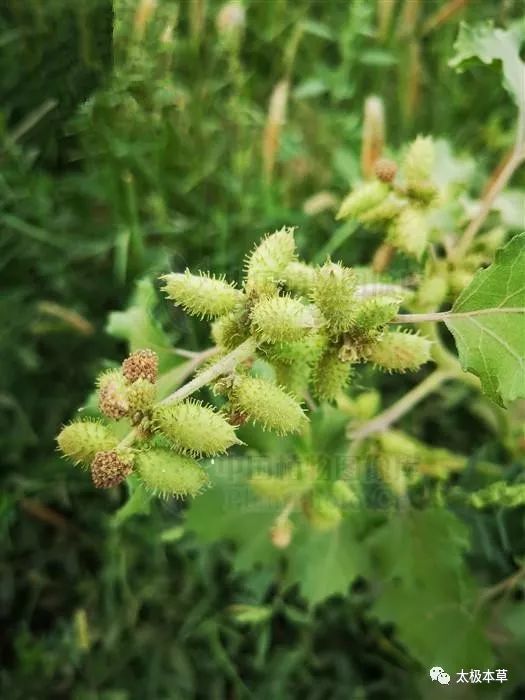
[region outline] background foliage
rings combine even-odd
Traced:
[[[225,513],[220,484],[197,501],[186,520],[181,503],[131,500],[123,511],[124,492],[96,493],[85,477],[56,458],[55,431],[85,401],[97,372],[121,358],[129,346],[156,348],[163,372],[176,371],[180,361],[169,348],[174,344],[197,350],[210,344],[204,329],[162,303],[152,280],[167,268],[202,267],[239,277],[240,260],[262,234],[286,224],[298,226],[299,247],[307,258],[333,249],[347,264],[364,265],[374,251],[363,231],[341,246],[349,231],[334,223],[334,205],[359,177],[363,101],[371,92],[384,97],[389,147],[393,151],[422,131],[447,141],[451,150],[476,161],[467,178],[473,198],[512,143],[513,103],[505,98],[497,64],[460,74],[448,67],[460,20],[518,26],[519,3],[467,2],[245,2],[245,29],[226,31],[220,3],[201,0],[157,3],[97,0],[76,5],[59,0],[46,3],[8,1],[0,11],[1,70],[0,75],[0,273],[0,451],[2,464],[0,593],[2,697],[105,699],[182,697],[373,698],[430,696],[423,673],[441,648],[440,665],[457,663],[454,641],[470,648],[472,666],[501,664],[514,672],[504,697],[520,697],[525,611],[519,579],[473,621],[462,614],[463,600],[523,570],[523,508],[470,511],[416,513],[375,529],[371,561],[356,561],[344,533],[326,558],[327,536],[321,532],[297,548],[286,567],[264,535],[272,513],[250,514],[224,528],[226,537],[237,530],[241,546],[217,540]],[[520,480],[520,452],[465,387],[449,387],[404,421],[411,434],[470,457],[456,484],[467,489],[482,486],[478,465],[509,480]],[[287,118],[274,149],[268,134],[269,97],[285,80],[288,91]],[[329,412],[315,425],[318,449],[336,450],[343,428]],[[385,377],[378,381],[386,405],[415,380]],[[287,444],[255,434],[250,437],[257,453],[277,457]],[[381,596],[360,577],[346,596],[351,571],[381,575]],[[302,576],[305,558],[330,574],[303,580],[301,590],[287,583]],[[443,598],[446,613],[424,626],[425,611]],[[321,600],[330,593],[340,594],[312,608],[304,599]],[[509,196],[502,216],[517,219]],[[315,207],[312,196],[324,193],[325,207]],[[132,508],[149,516],[126,518]],[[373,525],[385,515],[371,512]],[[449,18],[442,9],[456,5]]]

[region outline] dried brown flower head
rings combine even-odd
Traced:
[[[139,379],[145,379],[153,383],[157,382],[158,372],[158,357],[156,353],[149,349],[144,349],[133,352],[122,364],[122,372],[125,378],[128,382],[132,383]]]

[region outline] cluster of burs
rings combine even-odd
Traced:
[[[211,320],[211,334],[218,350],[212,361],[216,373],[208,365],[200,371],[222,405],[219,410],[184,393],[156,402],[157,357],[151,350],[140,350],[130,355],[118,369],[105,372],[98,380],[99,408],[107,419],[129,421],[131,432],[120,442],[108,421],[78,420],[65,427],[58,436],[59,447],[66,456],[90,469],[96,487],[113,487],[134,471],[148,489],[162,495],[196,495],[208,482],[206,469],[197,460],[221,454],[240,442],[236,434],[237,427],[247,420],[282,435],[308,430],[308,419],[302,401],[307,396],[319,401],[335,401],[349,383],[355,364],[369,362],[386,371],[415,370],[430,358],[430,342],[417,334],[393,329],[389,324],[398,312],[403,298],[387,290],[369,296],[370,286],[362,284],[353,270],[330,260],[317,267],[298,260],[292,228],[284,228],[264,238],[247,258],[242,288],[209,274],[173,273],[163,277],[166,296],[191,315]],[[364,216],[365,212],[383,208],[396,213],[389,223],[397,232],[403,220],[418,215],[434,195],[432,187],[418,171],[419,191],[414,195],[415,181],[404,189],[413,194],[397,195],[391,182],[396,171],[389,162],[379,162],[376,179],[352,192],[342,204],[341,215]],[[244,347],[237,363],[226,361]],[[418,198],[419,204],[407,203],[407,197]],[[424,153],[427,145],[423,140],[417,148]],[[197,382],[195,390],[205,384]]]

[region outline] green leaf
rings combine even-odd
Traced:
[[[513,237],[509,243],[497,253],[495,261],[489,268],[477,272],[472,281],[459,297],[453,307],[452,312],[445,322],[455,338],[462,367],[480,377],[484,392],[498,404],[504,406],[513,399],[525,398],[525,233]]]
[[[453,67],[459,68],[466,60],[476,57],[486,64],[490,64],[497,59],[502,62],[505,89],[512,95],[518,106],[522,108],[525,86],[525,64],[520,58],[520,43],[522,38],[519,31],[513,28],[505,30],[494,27],[492,23],[488,23],[472,27],[462,23],[455,45],[456,54],[448,63]]]
[[[478,667],[490,661],[490,651],[483,633],[482,620],[474,615],[476,591],[463,558],[470,542],[465,525],[447,510],[436,508],[422,511],[410,511],[394,515],[369,538],[371,570],[370,578],[380,581],[379,594],[372,611],[383,621],[395,624],[398,638],[421,663],[427,666],[439,664],[446,668]]]
[[[299,583],[300,591],[310,604],[316,604],[335,594],[347,595],[351,582],[363,571],[363,548],[355,539],[355,525],[353,519],[346,517],[336,529],[325,532],[316,531],[303,523],[303,530],[293,540],[288,550],[289,562],[287,577],[290,584]]]
[[[124,311],[117,311],[110,313],[106,331],[114,337],[128,341],[130,352],[147,347],[155,351],[159,356],[159,366],[161,373],[177,364],[177,359],[172,350],[172,344],[169,338],[155,318],[155,311],[158,301],[154,286],[151,280],[145,278],[137,282],[131,305]]]
[[[191,502],[187,511],[186,523],[187,529],[193,531],[205,542],[214,542],[218,540],[228,540],[236,544],[234,567],[238,570],[248,570],[258,563],[268,564],[277,560],[279,554],[270,542],[270,529],[281,506],[262,501],[252,490],[247,481],[254,468],[262,468],[262,460],[242,460],[225,458],[213,460],[207,467],[212,487]]]

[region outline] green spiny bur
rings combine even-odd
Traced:
[[[213,322],[212,327],[212,338],[216,345],[227,350],[232,350],[249,337],[249,325],[247,316],[243,310],[237,310],[229,313]]]
[[[74,462],[86,467],[90,464],[99,451],[104,451],[113,449],[118,444],[118,440],[104,424],[94,420],[77,420],[64,427],[57,437],[58,446],[64,455]]]
[[[329,349],[324,352],[315,366],[313,372],[313,387],[316,398],[326,401],[334,401],[338,396],[347,386],[350,376],[351,367],[349,363],[340,360],[338,348],[334,347]]]
[[[429,228],[427,218],[424,212],[418,208],[411,206],[407,206],[394,221],[389,228],[387,238],[390,243],[400,250],[418,259],[421,257],[427,245],[429,233]]]
[[[171,273],[164,276],[165,285],[163,289],[168,297],[190,314],[204,318],[215,318],[231,311],[242,301],[243,293],[221,278],[216,278],[207,274],[193,275],[188,270],[183,273]]]
[[[240,375],[236,379],[230,397],[231,403],[235,408],[254,422],[261,425],[263,429],[270,430],[282,435],[300,431],[308,421],[300,405],[296,400],[276,384],[260,378]]]
[[[253,251],[247,259],[245,287],[248,293],[257,295],[272,294],[276,291],[277,285],[281,279],[286,268],[296,257],[295,242],[293,234],[293,228],[283,227],[282,229],[266,237]]]
[[[312,294],[312,299],[320,310],[327,322],[327,331],[335,335],[347,329],[351,326],[354,319],[356,304],[355,296],[356,284],[355,276],[352,270],[338,263],[328,262],[317,270],[316,279]]]
[[[180,498],[185,497],[194,497],[208,485],[209,481],[207,474],[193,458],[162,448],[153,448],[136,454],[135,463],[135,469],[144,485],[158,495],[166,497],[173,496]]]
[[[156,392],[155,385],[145,379],[138,379],[127,388],[127,398],[129,405],[129,412],[132,417],[137,412],[142,413],[147,412],[152,406],[155,400]]]
[[[304,296],[308,296],[311,292],[316,278],[315,268],[300,261],[293,261],[287,265],[282,274],[282,280],[287,288],[292,291]]]
[[[160,405],[154,411],[153,418],[157,427],[172,444],[174,449],[183,453],[211,456],[226,452],[228,448],[235,444],[241,444],[235,433],[234,427],[228,423],[222,414],[196,400],[191,399],[181,403],[170,405]]]
[[[431,176],[434,164],[435,154],[435,150],[432,138],[428,137],[418,136],[410,145],[407,151],[402,164],[402,169],[407,183],[417,183],[427,181]]]
[[[370,348],[368,358],[372,362],[385,370],[402,372],[409,370],[415,371],[423,364],[431,359],[430,351],[432,343],[427,339],[418,335],[402,331],[389,331],[384,333],[376,343]]]
[[[256,336],[261,342],[274,343],[280,343],[298,340],[310,330],[321,324],[320,315],[312,305],[306,305],[299,300],[289,296],[262,298],[255,305],[251,313],[252,328]]]
[[[376,180],[365,184],[354,189],[346,196],[341,205],[336,217],[337,219],[350,218],[358,218],[366,212],[381,204],[386,199],[391,189],[385,184]]]

